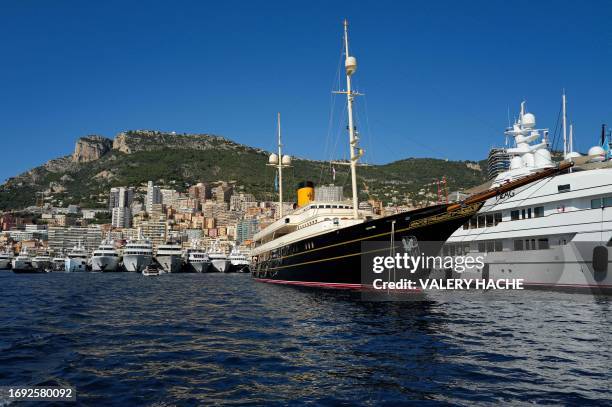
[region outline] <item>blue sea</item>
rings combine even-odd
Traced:
[[[431,295],[417,302],[365,302],[349,292],[269,285],[252,281],[247,274],[182,274],[148,278],[135,273],[57,273],[21,275],[0,271],[0,386],[74,386],[79,405],[176,405],[181,406],[217,404],[262,405],[310,404],[319,405],[357,404],[362,405],[440,404],[472,406],[482,404],[611,405],[612,298],[549,292],[506,292],[502,297],[486,292],[459,294],[451,297]]]

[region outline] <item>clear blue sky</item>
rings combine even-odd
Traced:
[[[298,1],[164,1],[47,1],[3,0],[0,4],[0,122],[1,152],[0,181],[52,158],[70,153],[78,136],[99,134],[111,137],[125,129],[156,129],[181,132],[212,132],[246,144],[271,149],[274,144],[275,112],[282,111],[286,153],[320,159],[346,155],[346,135],[337,140],[343,101],[337,98],[334,125],[329,131],[331,94],[340,56],[342,20],[345,16],[350,20],[352,53],[359,59],[359,69],[355,78],[358,89],[367,95],[359,100],[358,118],[369,162],[387,162],[412,156],[478,160],[486,156],[489,146],[502,144],[508,106],[514,115],[524,97],[541,127],[554,127],[559,109],[561,88],[567,88],[570,119],[575,123],[578,149],[585,150],[597,140],[601,123],[612,123],[612,1],[565,2],[525,1]]]

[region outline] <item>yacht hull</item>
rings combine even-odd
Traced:
[[[164,255],[160,256],[157,256],[156,259],[164,271],[170,273],[177,273],[181,271],[182,265],[182,259],[180,255]]]
[[[119,271],[119,258],[115,256],[95,256],[91,258],[92,267],[92,271],[97,272],[114,272]]]
[[[191,262],[190,265],[193,270],[197,273],[204,273],[212,271],[211,268],[211,263],[209,262]]]
[[[11,260],[9,259],[1,259],[0,262],[0,269],[9,269],[11,266]]]
[[[123,259],[123,263],[125,268],[127,272],[141,272],[149,265],[153,262],[153,256],[149,255],[124,255]]]
[[[286,245],[254,257],[254,266],[251,273],[254,278],[264,282],[346,289],[358,289],[367,288],[361,281],[361,265],[362,243],[391,241],[391,235],[397,248],[401,248],[403,238],[414,238],[418,241],[436,242],[436,244],[428,244],[424,254],[428,256],[437,255],[446,239],[481,208],[482,203],[475,203],[448,212],[446,205],[439,205],[393,215],[329,232]],[[389,245],[386,252],[381,254],[388,254]]]
[[[75,258],[77,259],[67,259],[66,258],[64,271],[69,272],[86,272],[87,270],[87,265],[86,261],[87,260]]]
[[[230,272],[230,266],[231,264],[229,260],[225,259],[214,259],[212,260],[211,261],[211,271],[225,273]]]

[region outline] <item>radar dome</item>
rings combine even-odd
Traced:
[[[269,157],[269,164],[273,165],[277,165],[278,163],[278,155],[274,153],[272,153]]]
[[[605,160],[606,153],[604,149],[602,147],[598,146],[593,146],[588,150],[589,161],[594,162],[601,162]]]
[[[355,72],[357,68],[357,62],[355,57],[351,56],[348,56],[345,61],[345,65],[346,71],[349,76],[355,73]]]
[[[573,159],[583,156],[580,153],[576,152],[568,152],[570,153],[566,154],[565,159]]]
[[[530,129],[535,127],[536,123],[535,116],[531,113],[525,113],[522,119],[522,123],[523,127],[528,128]]]
[[[288,155],[283,155],[282,160],[282,165],[286,165],[287,166],[291,165],[292,160],[290,156]]]

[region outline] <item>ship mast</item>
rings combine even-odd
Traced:
[[[563,88],[562,99],[562,121],[563,143],[563,159],[565,159],[567,154],[568,154],[567,141],[567,125],[566,104],[566,98],[565,91]]]
[[[358,138],[356,134],[353,119],[353,101],[357,93],[352,92],[351,85],[351,77],[355,72],[357,67],[356,58],[349,55],[348,34],[348,22],[345,18],[344,23],[345,63],[346,75],[346,84],[347,88],[345,92],[347,96],[348,128],[349,132],[350,152],[351,181],[352,187],[353,215],[354,219],[358,219],[358,202],[357,179],[356,172],[358,161],[362,154],[362,150],[358,146]]]
[[[281,131],[281,124],[280,111],[277,115],[277,119],[278,155],[273,153],[269,156],[268,165],[276,168],[278,175],[279,208],[279,218],[283,218],[283,192],[282,169],[291,166],[291,157],[287,155],[283,156],[282,154]]]
[[[278,144],[278,154],[279,160],[278,167],[278,177],[279,199],[279,218],[283,218],[283,191],[282,170],[283,166],[282,165],[282,154],[281,131],[281,124],[280,111],[277,114],[277,122]]]

